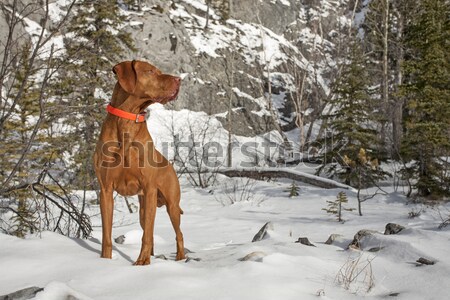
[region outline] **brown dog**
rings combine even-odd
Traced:
[[[165,205],[176,234],[177,249],[176,260],[185,259],[183,237],[180,227],[180,215],[183,213],[179,205],[180,199],[180,186],[174,169],[164,156],[155,149],[145,122],[145,109],[152,103],[159,102],[164,104],[176,98],[180,85],[180,78],[174,76],[163,74],[155,67],[143,61],[126,61],[117,65],[112,69],[118,78],[108,110],[108,114],[103,124],[94,156],[94,164],[100,187],[100,203],[102,222],[102,258],[112,258],[112,246],[113,190],[124,196],[138,195],[140,204],[140,222],[143,232],[141,251],[135,265],[143,265],[150,264],[150,257],[153,253],[153,241],[154,223],[157,206]]]

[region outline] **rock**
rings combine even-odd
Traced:
[[[383,247],[374,247],[372,248],[371,248],[367,251],[370,252],[378,252],[382,250],[383,249],[385,248]]]
[[[260,251],[255,251],[248,254],[242,258],[239,259],[239,261],[249,261],[262,262],[263,258],[268,255],[264,252]]]
[[[362,229],[355,234],[354,238],[350,244],[349,243],[348,248],[356,249],[358,250],[362,250],[361,247],[361,242],[362,238],[370,236],[376,233],[377,233],[377,231],[365,229]]]
[[[159,255],[155,255],[154,258],[156,259],[160,259],[167,260],[167,257],[165,255],[161,254]]]
[[[195,252],[188,249],[189,248],[184,248],[184,252],[185,256],[187,254],[195,253]],[[176,252],[171,253],[175,255],[176,255]]]
[[[434,265],[435,263],[435,262],[425,258],[421,257],[415,262],[417,262],[419,266],[424,265]]]
[[[341,238],[344,236],[340,234],[331,234],[325,243],[325,244],[329,245],[333,244],[336,240],[342,239]]]
[[[394,223],[388,223],[385,228],[384,236],[385,235],[389,235],[396,234],[405,229],[405,227]]]
[[[389,297],[397,297],[401,294],[399,292],[396,292],[388,294]]]
[[[43,288],[37,287],[33,286],[35,287],[30,287],[19,290],[6,295],[0,296],[0,300],[22,300],[34,298],[37,293],[43,290]]]
[[[124,235],[120,235],[120,236],[114,239],[114,241],[118,244],[123,244],[125,241],[125,237]]]
[[[294,243],[300,243],[304,245],[316,247],[316,246],[309,241],[307,237],[301,237]]]
[[[184,253],[187,254],[192,253],[196,253],[192,251],[187,248],[184,248]]]
[[[196,262],[201,261],[201,258],[197,258],[187,257],[185,261],[185,263],[187,263],[191,261],[198,261]]]
[[[137,213],[139,211],[139,207],[134,203],[130,203],[129,208],[133,213]]]
[[[254,237],[253,236],[252,242],[255,242],[263,240],[267,235],[267,230],[273,230],[273,225],[271,222],[267,222],[259,231]]]

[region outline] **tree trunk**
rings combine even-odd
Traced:
[[[394,102],[393,107],[392,125],[393,129],[392,135],[393,145],[393,157],[398,158],[403,129],[402,125],[403,113],[403,99],[400,97]],[[398,53],[397,52],[396,75],[396,89],[398,90],[403,83],[403,78],[402,65],[404,58],[404,54],[402,42],[403,36],[402,36],[404,28],[404,18],[402,14],[396,10],[397,20],[397,38],[396,38]]]
[[[342,206],[342,202],[339,200],[338,215],[338,221],[341,222],[342,222],[341,213]]]
[[[209,22],[209,13],[211,0],[207,0],[206,3],[207,7],[206,14],[206,21],[205,28],[203,29],[207,30]]]
[[[230,76],[229,80],[230,86],[230,91],[228,107],[227,123],[228,137],[227,158],[227,165],[228,167],[232,167],[232,148],[233,150],[232,143],[232,108],[234,91],[232,90],[234,85],[234,53],[231,57]]]
[[[300,87],[300,91],[297,94],[296,100],[295,98],[294,102],[293,100],[296,112],[296,117],[295,122],[297,126],[300,130],[299,137],[299,152],[303,152],[304,150],[305,142],[304,125],[304,121],[302,113],[303,101],[304,86],[306,78],[306,72],[303,76]]]
[[[358,206],[358,210],[359,216],[362,216],[362,207],[361,203],[362,201],[360,197],[361,187],[361,172],[359,172],[358,177],[358,189],[357,194]]]
[[[388,39],[389,33],[389,0],[384,0],[383,7],[383,40],[383,47],[382,70],[382,103],[383,107],[382,109],[386,117],[389,115],[389,81],[388,49],[389,43]],[[381,131],[381,139],[383,145],[386,139],[387,123],[383,120]]]

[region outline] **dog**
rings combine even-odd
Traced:
[[[165,205],[176,235],[176,241],[177,247],[176,260],[181,260],[185,258],[183,236],[180,228],[181,216],[183,212],[180,207],[180,185],[174,168],[162,154],[156,150],[146,125],[145,110],[149,105],[158,102],[164,104],[176,98],[179,92],[181,79],[175,76],[164,74],[156,67],[146,62],[134,60],[121,62],[113,67],[113,71],[117,78],[111,101],[107,108],[108,113],[103,123],[94,155],[94,165],[100,188],[100,204],[102,223],[102,258],[112,258],[112,250],[113,191],[123,196],[129,196],[138,195],[140,207],[139,212],[140,224],[143,230],[141,251],[134,265],[145,265],[150,264],[150,258],[154,253],[154,243],[153,238],[156,208]]]

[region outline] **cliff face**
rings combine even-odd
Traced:
[[[305,85],[302,107],[305,116],[318,111],[329,91],[329,84],[342,36],[349,24],[349,7],[351,0],[247,0],[243,1],[211,0],[209,8],[204,0],[141,0],[140,10],[136,7],[131,10],[124,6],[122,11],[128,18],[124,28],[132,33],[138,52],[129,53],[127,59],[141,59],[149,61],[165,72],[181,75],[183,81],[179,99],[171,104],[174,110],[186,109],[205,112],[216,117],[228,129],[227,115],[231,110],[232,132],[237,135],[252,136],[276,129],[275,123],[279,123],[284,131],[294,128],[294,107],[292,101],[299,91],[300,79],[304,77]],[[67,1],[59,0],[51,3],[51,19],[58,19],[58,12],[63,12]],[[7,34],[6,25],[0,27],[0,37]],[[29,15],[30,19],[39,22],[39,16]],[[24,23],[25,32],[30,32]]]
[[[347,17],[348,7],[348,0],[257,0],[235,1],[213,0],[208,8],[204,0],[187,0],[167,1],[145,0],[142,12],[128,11],[129,19],[128,29],[134,37],[138,50],[137,54],[129,54],[149,61],[167,72],[179,74],[183,77],[182,89],[178,100],[172,105],[176,110],[184,108],[195,111],[204,111],[217,117],[225,126],[230,103],[232,107],[232,132],[239,135],[251,136],[269,131],[274,129],[274,115],[286,129],[292,128],[293,120],[291,98],[297,91],[294,67],[306,73],[306,80],[309,84],[308,98],[304,107],[318,107],[328,93],[330,70],[334,64],[334,57],[338,51],[341,32],[350,23]],[[271,93],[269,95],[269,80]],[[274,114],[270,110],[272,106]]]

